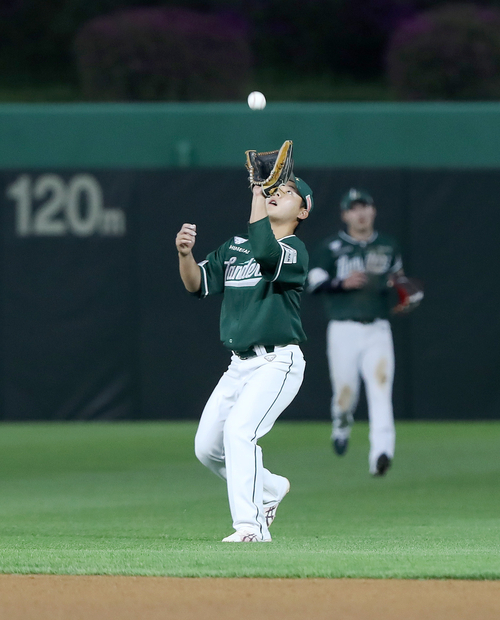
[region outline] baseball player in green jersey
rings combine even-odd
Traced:
[[[262,452],[257,441],[269,431],[278,417],[294,398],[302,382],[305,364],[299,343],[305,340],[300,317],[300,296],[306,281],[308,266],[308,255],[304,244],[294,234],[297,225],[307,218],[313,205],[312,191],[304,181],[292,176],[292,180],[281,186],[272,196],[265,198],[261,187],[254,186],[248,233],[232,237],[198,264],[192,254],[197,232],[194,224],[184,224],[177,236],[176,243],[179,255],[180,275],[187,290],[201,298],[218,293],[223,294],[220,322],[220,336],[225,347],[232,352],[231,362],[206,404],[200,420],[195,440],[195,452],[198,460],[227,482],[228,498],[235,531],[222,542],[266,542],[271,540],[269,527],[274,519],[278,505],[291,487],[287,478],[272,473],[263,467]]]
[[[395,433],[392,403],[392,389],[394,370],[394,356],[392,335],[389,320],[392,299],[389,294],[391,289],[391,278],[404,275],[399,247],[393,239],[374,230],[376,211],[372,197],[366,191],[351,189],[341,198],[341,217],[347,229],[324,240],[315,253],[308,278],[308,292],[322,295],[329,322],[327,332],[327,353],[333,394],[331,412],[333,424],[332,441],[335,454],[344,455],[347,449],[360,388],[360,376],[364,380],[368,405],[370,433],[369,472],[375,476],[383,476],[390,467],[395,448]]]

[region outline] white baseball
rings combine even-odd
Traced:
[[[261,110],[265,108],[266,104],[266,99],[263,93],[256,91],[252,91],[248,96],[247,100],[249,107],[253,110]]]

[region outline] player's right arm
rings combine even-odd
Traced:
[[[196,233],[196,225],[187,223],[184,223],[176,238],[176,245],[179,257],[179,267],[180,275],[186,289],[191,293],[195,293],[201,289],[201,275],[200,268],[193,257],[192,250],[195,243]]]
[[[308,279],[308,284],[307,291],[312,294],[317,294],[323,292],[327,292],[332,293],[363,288],[367,282],[367,277],[365,273],[358,271],[352,272],[346,279],[332,278],[328,272],[321,268],[315,267],[309,272]]]
[[[367,277],[365,273],[358,271],[354,271],[346,278],[342,282],[342,288],[345,290],[359,289],[364,287],[367,283]]]

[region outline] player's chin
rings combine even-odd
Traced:
[[[267,210],[267,212],[270,218],[273,218],[277,220],[280,220],[285,218],[285,216],[281,210],[277,208],[272,208]]]

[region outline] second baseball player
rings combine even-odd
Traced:
[[[352,188],[341,198],[341,218],[346,228],[322,242],[313,256],[308,281],[308,292],[322,295],[328,320],[327,337],[327,351],[333,395],[331,405],[333,450],[342,457],[347,451],[360,389],[360,378],[364,380],[368,404],[370,449],[369,456],[369,472],[376,477],[385,475],[393,460],[395,449],[395,429],[392,402],[392,390],[394,371],[394,353],[392,335],[389,319],[391,307],[391,277],[404,275],[401,255],[397,242],[389,236],[380,234],[374,228],[376,211],[373,199],[366,191]]]

